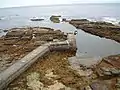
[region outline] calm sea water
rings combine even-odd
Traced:
[[[76,28],[71,25],[64,23],[55,24],[51,22],[50,23],[49,17],[52,15],[61,15],[61,16],[69,19],[74,18],[87,18],[93,20],[98,20],[109,21],[115,23],[120,21],[120,4],[80,4],[76,5],[68,5],[50,6],[44,6],[28,7],[10,8],[1,8],[0,11],[0,18],[3,20],[0,20],[0,29],[6,29],[15,27],[32,26],[44,26],[51,27],[56,29],[60,29],[67,32],[76,30]],[[76,35],[77,39],[78,53],[81,55],[96,56],[100,56],[102,57],[107,56],[112,54],[116,54],[120,53],[120,44],[119,44],[116,42],[115,41],[102,38],[88,34],[80,30],[79,31],[77,37]],[[33,22],[29,19],[33,17],[40,17],[45,18],[45,20],[40,22]],[[0,33],[0,35],[3,35],[3,33]]]
[[[63,5],[55,6],[44,6],[28,7],[11,8],[4,8],[0,9],[0,18],[4,19],[0,21],[0,28],[9,28],[13,27],[29,25],[34,24],[32,21],[31,23],[29,19],[36,16],[37,17],[41,17],[46,18],[46,21],[49,21],[49,17],[52,15],[61,15],[62,17],[71,18],[82,18],[99,19],[104,19],[104,17],[119,19],[120,19],[120,4],[80,4],[76,5],[65,5],[61,6]],[[44,23],[46,23],[45,21]]]

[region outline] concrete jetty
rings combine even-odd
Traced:
[[[7,87],[9,83],[10,83],[22,73],[29,68],[32,64],[38,60],[38,58],[42,57],[45,53],[56,50],[56,51],[61,50],[76,50],[76,42],[75,35],[71,33],[70,35],[69,33],[66,41],[57,42],[53,42],[44,44],[41,46],[40,46],[31,52],[20,60],[19,60],[11,66],[2,72],[0,74],[0,90],[1,90]]]

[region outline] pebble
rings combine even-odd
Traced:
[[[109,69],[105,67],[101,67],[101,70],[107,72],[111,71]]]
[[[103,74],[109,76],[113,75],[111,73],[111,72],[104,71]]]
[[[119,75],[120,74],[120,70],[115,68],[111,68],[110,71],[113,75]]]
[[[83,89],[86,90],[92,90],[90,86],[87,86]]]

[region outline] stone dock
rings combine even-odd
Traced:
[[[24,57],[17,61],[12,65],[0,73],[0,90],[1,90],[7,87],[9,83],[10,83],[22,73],[29,68],[32,64],[38,60],[38,58],[42,57],[45,53],[52,51],[65,50],[72,50],[76,51],[76,42],[75,35],[71,33],[68,33],[67,36],[67,40],[54,42],[49,42],[42,45],[38,47],[31,52],[24,56]]]

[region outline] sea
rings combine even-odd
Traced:
[[[104,4],[79,4],[61,5],[54,5],[38,6],[34,6],[18,7],[4,8],[0,8],[0,36],[4,35],[5,33],[1,30],[8,29],[18,27],[27,27],[31,26],[32,27],[37,26],[46,27],[50,27],[56,29],[56,30],[59,29],[65,32],[73,32],[78,29],[73,26],[67,23],[62,22],[60,23],[52,23],[49,19],[51,15],[61,15],[62,18],[73,19],[78,19],[82,18],[91,20],[92,21],[104,21],[109,22],[114,24],[119,25],[120,19],[120,4],[118,3],[108,3]],[[81,30],[78,30],[78,35],[76,36],[77,44],[78,49],[77,54],[87,57],[103,57],[116,54],[120,54],[120,44],[116,42],[113,40],[102,38],[86,33]],[[42,18],[45,20],[41,21],[31,21],[30,19],[34,17]]]

